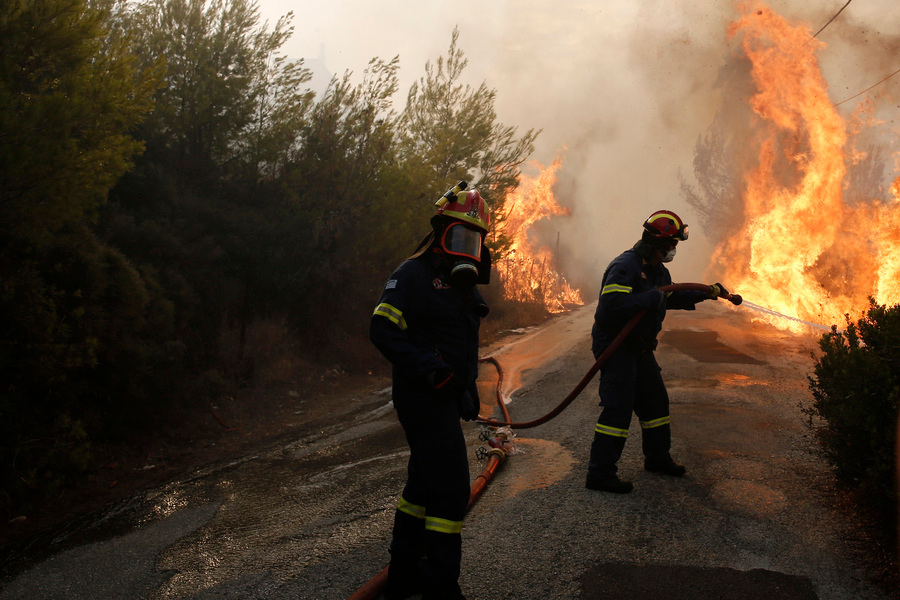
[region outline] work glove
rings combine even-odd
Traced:
[[[729,293],[720,282],[709,286],[709,297],[714,299],[720,297],[727,297]]]
[[[480,407],[480,402],[470,394],[468,390],[466,390],[460,399],[459,406],[459,411],[460,417],[467,421],[472,421],[478,419]]]
[[[465,382],[447,365],[427,374],[426,379],[430,386],[443,398],[453,402],[459,402],[464,393],[467,393]]]

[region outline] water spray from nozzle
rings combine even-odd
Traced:
[[[831,327],[821,324],[807,321],[788,315],[786,315],[777,311],[761,306],[749,301],[743,300],[743,305],[754,310],[779,318],[799,323],[816,329],[831,330]]]

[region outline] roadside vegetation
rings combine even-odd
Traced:
[[[847,318],[846,329],[840,332],[835,326],[819,340],[819,346],[822,352],[809,379],[814,402],[804,410],[827,458],[834,467],[838,479],[853,495],[854,502],[858,504],[890,542],[890,547],[895,548],[897,539],[897,486],[898,482],[897,451],[898,403],[900,399],[900,304],[889,307],[879,305],[872,300],[867,313],[855,323]]]
[[[505,197],[518,185],[520,166],[533,151],[537,131],[521,132],[498,121],[491,87],[464,83],[465,58],[453,30],[447,54],[430,62],[397,107],[399,60],[374,58],[362,73],[336,75],[322,94],[309,89],[310,70],[280,52],[293,30],[289,14],[269,28],[251,0],[11,0],[0,14],[0,282],[0,512],[5,522],[63,498],[67,490],[115,459],[109,448],[140,454],[143,441],[173,430],[243,391],[271,386],[325,385],[333,373],[361,377],[386,366],[367,341],[368,320],[386,276],[427,232],[434,200],[461,178],[475,183],[502,223]],[[503,306],[503,293],[494,293],[495,313],[518,325],[524,313]],[[509,242],[496,234],[489,241],[501,257]],[[524,318],[538,321],[546,315],[540,307]]]

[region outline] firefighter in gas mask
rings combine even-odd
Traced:
[[[432,230],[415,251],[394,272],[385,284],[370,324],[370,339],[392,364],[392,399],[410,448],[408,478],[396,510],[390,551],[391,555],[385,598],[394,600],[421,593],[423,599],[463,598],[459,585],[462,521],[471,492],[466,445],[459,419],[475,420],[481,407],[476,386],[480,321],[489,311],[477,285],[489,283],[491,263],[484,239],[490,224],[488,207],[476,189],[465,191],[463,181],[440,200],[438,212],[431,220]]]
[[[672,210],[655,211],[644,223],[641,240],[611,262],[604,273],[592,331],[592,350],[595,360],[603,353],[634,315],[643,310],[648,311],[601,368],[599,392],[602,411],[597,422],[590,454],[586,488],[616,493],[627,493],[633,489],[632,483],[618,479],[616,465],[624,448],[633,414],[637,414],[641,427],[645,469],[651,472],[676,477],[683,476],[687,469],[670,456],[671,436],[668,395],[654,353],[667,309],[693,310],[698,302],[728,294],[720,284],[710,285],[708,291],[684,290],[663,294],[657,288],[673,283],[665,265],[675,257],[677,244],[688,239],[688,226]]]

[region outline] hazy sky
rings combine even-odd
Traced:
[[[694,145],[725,101],[715,87],[716,76],[738,45],[727,39],[726,28],[739,14],[732,2],[717,0],[427,0],[342,0],[314,1],[260,0],[263,17],[271,22],[293,10],[295,33],[284,49],[291,58],[305,58],[311,66],[321,56],[330,74],[362,73],[370,59],[400,57],[400,90],[396,109],[402,109],[409,86],[424,74],[424,64],[446,54],[454,26],[459,26],[459,46],[469,60],[464,82],[476,86],[483,81],[497,92],[496,106],[500,122],[524,129],[542,129],[533,159],[547,164],[563,151],[561,202],[573,209],[571,221],[558,225],[567,255],[577,255],[583,276],[599,279],[607,262],[638,239],[641,221],[660,207],[677,211],[692,227],[692,239],[681,247],[671,269],[677,281],[699,281],[711,248],[690,208],[679,196],[677,171],[691,175]],[[900,5],[894,0],[854,0],[818,38],[829,46],[818,54],[834,102],[856,94],[899,68]],[[791,21],[806,21],[814,33],[845,5],[847,0],[773,0],[767,4]],[[896,116],[900,95],[900,75],[875,90],[890,121]],[[840,106],[843,114],[849,114],[855,102]],[[895,101],[886,104],[884,97],[892,94]]]

